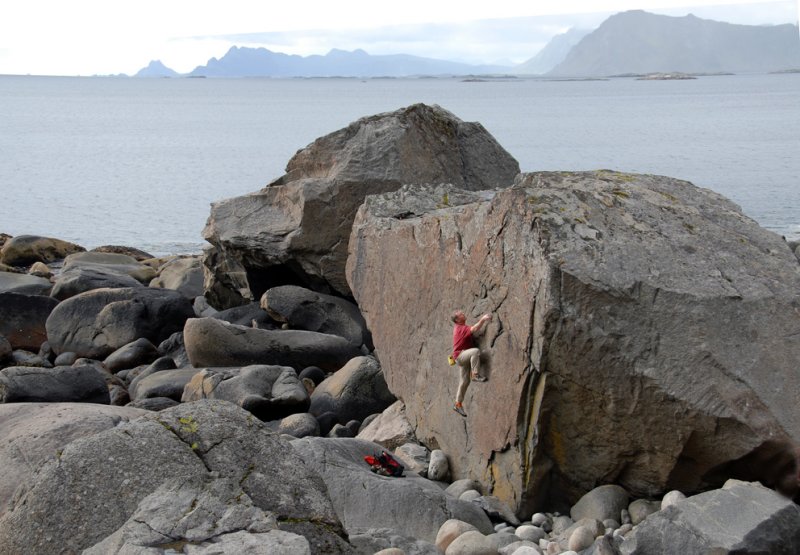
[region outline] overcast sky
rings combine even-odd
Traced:
[[[370,0],[297,0],[293,2],[246,0],[5,0],[0,5],[0,74],[79,75],[134,73],[156,58],[180,73],[188,72],[212,57],[221,57],[232,45],[258,47],[298,55],[325,54],[332,48],[351,50],[361,48],[372,54],[405,53],[471,63],[520,63],[536,54],[550,38],[574,26],[593,29],[612,13],[639,8],[655,13],[678,16],[690,13],[703,18],[753,25],[797,23],[800,0],[545,0],[522,2],[518,0],[409,0],[393,3]]]

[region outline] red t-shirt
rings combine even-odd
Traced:
[[[455,324],[453,332],[453,357],[457,358],[460,354],[463,351],[474,347],[471,329],[471,327],[467,325],[463,325]]]

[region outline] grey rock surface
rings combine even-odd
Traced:
[[[58,457],[61,449],[75,439],[95,434],[146,414],[143,410],[84,403],[17,403],[12,405],[0,403],[0,467],[3,471],[0,487],[0,518],[4,514],[17,487],[28,480],[44,462]]]
[[[220,478],[209,474],[185,477],[172,483],[165,483],[141,501],[133,515],[116,531],[100,542],[83,552],[84,555],[115,555],[138,550],[163,548],[167,544],[177,545],[184,542],[196,545],[213,541],[219,549],[219,542],[238,532],[253,534],[275,549],[277,545],[269,541],[270,533],[287,534],[279,531],[276,516],[254,506],[249,496],[229,478]],[[295,536],[296,548],[310,554],[308,542],[300,536]]]
[[[505,485],[500,495],[521,517],[555,502],[569,506],[598,483],[618,483],[638,497],[656,496],[673,488],[692,493],[715,485],[724,475],[712,479],[712,471],[760,450],[767,440],[800,441],[800,407],[793,394],[800,389],[800,342],[780,339],[800,328],[800,267],[784,241],[742,214],[738,206],[717,194],[677,179],[600,170],[593,172],[545,172],[520,175],[514,187],[460,201],[440,187],[408,187],[394,193],[367,197],[354,220],[347,271],[350,287],[372,333],[389,389],[406,403],[406,414],[419,437],[433,438],[449,456],[454,478],[473,477],[487,483],[500,474]],[[451,348],[452,328],[447,316],[462,307],[470,322],[490,311],[494,316],[481,341],[488,384],[470,386],[465,397],[466,424],[450,410],[458,378],[430,379],[448,371],[443,355]],[[405,207],[427,204],[437,208],[418,213]],[[414,264],[396,265],[397,260],[414,260]],[[409,365],[408,352],[420,354]]]
[[[422,476],[427,478],[427,473],[430,463],[431,451],[422,445],[417,443],[406,443],[395,449],[394,452],[396,459],[403,464],[405,468]]]
[[[388,555],[440,555],[440,552],[434,544],[411,537],[404,536],[391,529],[385,528],[381,529],[372,529],[363,533],[351,534],[349,540],[357,552],[366,555],[377,555],[381,553]]]
[[[260,298],[260,305],[275,321],[288,324],[291,329],[299,329],[335,335],[343,337],[356,347],[366,345],[368,349],[372,348],[371,338],[362,315],[356,305],[340,297],[318,293],[302,287],[291,285],[269,288]]]
[[[18,293],[28,295],[40,295],[45,296],[49,295],[53,286],[51,282],[47,279],[30,275],[23,274],[5,271],[0,271],[0,292],[7,292]]]
[[[331,371],[339,370],[350,359],[359,355],[360,351],[338,336],[299,330],[265,330],[235,325],[213,318],[192,318],[187,321],[184,330],[184,338],[187,354],[192,365],[196,367],[229,367],[259,364],[290,366],[296,369],[301,369],[312,364]]]
[[[181,479],[215,472],[240,487],[258,508],[274,514],[278,520],[305,523],[318,536],[340,536],[341,528],[320,477],[306,469],[302,461],[283,440],[268,432],[259,421],[240,408],[224,401],[202,401],[177,406],[75,441],[66,446],[57,460],[45,463],[31,480],[17,491],[13,504],[0,521],[0,553],[34,552],[79,552],[100,542],[123,526],[136,511],[144,498],[153,493],[163,484],[172,484]]]
[[[174,407],[180,403],[173,399],[166,397],[153,397],[130,401],[126,406],[128,407],[151,411],[159,411]]]
[[[431,453],[429,466],[427,472],[428,479],[436,481],[447,481],[449,477],[449,463],[446,455],[441,449],[433,449]]]
[[[109,271],[119,274],[125,274],[135,279],[142,284],[146,285],[157,276],[156,270],[149,265],[141,263],[133,257],[125,254],[115,253],[104,253],[93,251],[95,252],[81,252],[67,256],[64,262],[63,270],[67,271],[79,267],[86,267]]]
[[[287,434],[296,438],[300,438],[310,436],[320,436],[320,427],[318,422],[315,417],[308,413],[298,413],[282,418],[277,428],[278,434]]]
[[[192,300],[204,293],[203,284],[204,279],[202,262],[200,257],[177,257],[162,266],[157,277],[150,282],[150,287],[162,288],[175,290]]]
[[[189,367],[177,369],[155,372],[146,376],[139,380],[129,388],[129,393],[131,397],[132,401],[140,401],[150,398],[159,398],[166,397],[178,402],[182,399],[185,388],[200,371],[199,369]]]
[[[405,443],[417,443],[417,439],[413,429],[405,415],[405,408],[402,401],[396,401],[359,431],[358,438],[377,443],[390,450],[394,450]]]
[[[1,362],[11,356],[13,350],[11,345],[9,341],[4,336],[0,335],[0,362]]]
[[[495,520],[500,520],[505,522],[514,526],[520,525],[520,521],[516,516],[511,508],[499,498],[496,495],[483,495],[472,502],[478,506],[491,518]]]
[[[63,271],[57,276],[50,295],[55,299],[64,300],[87,291],[104,288],[119,288],[144,287],[140,282],[126,273],[110,267],[95,265],[75,265]]]
[[[350,294],[344,271],[351,225],[355,213],[365,196],[395,190],[405,183],[452,183],[461,188],[477,190],[510,186],[520,166],[479,123],[465,123],[441,107],[416,104],[396,111],[363,118],[340,130],[320,138],[296,154],[287,164],[287,173],[259,192],[214,203],[203,236],[214,246],[205,252],[204,263],[212,273],[205,286],[213,305],[228,306],[258,299],[268,287],[290,283],[304,285],[320,291],[326,287],[345,295]]]
[[[330,497],[348,535],[366,533],[371,529],[389,528],[396,531],[398,535],[412,537],[428,542],[434,542],[439,528],[446,520],[454,518],[468,522],[486,533],[491,532],[491,524],[485,514],[473,505],[452,499],[433,483],[412,473],[408,473],[402,478],[380,476],[371,472],[363,457],[381,452],[380,446],[359,439],[331,439],[306,437],[292,441],[291,445],[301,456],[307,465],[319,473],[327,486]]]
[[[94,366],[87,365],[65,366],[50,368],[14,366],[0,370],[0,403],[47,402],[76,402],[110,404],[109,392],[103,373]]]
[[[444,491],[449,495],[458,498],[465,492],[470,490],[479,491],[483,488],[480,483],[471,479],[466,478],[452,482]]]
[[[571,518],[575,521],[585,518],[589,518],[601,521],[608,519],[620,520],[622,510],[627,509],[629,504],[630,497],[627,491],[623,488],[616,485],[610,484],[596,487],[581,497],[575,505],[571,508],[570,513]]]
[[[209,316],[229,323],[248,327],[257,327],[263,329],[276,329],[280,327],[272,320],[267,312],[261,308],[259,302],[253,302],[219,311]]]
[[[115,373],[124,369],[130,369],[140,365],[151,363],[159,357],[157,349],[147,338],[141,338],[121,347],[112,353],[105,359],[104,363],[106,367],[110,372]]]
[[[347,422],[351,420],[362,420],[371,414],[381,412],[390,406],[396,400],[387,387],[380,365],[374,357],[358,356],[348,361],[344,366],[318,385],[311,396],[310,412],[316,416],[330,411],[336,413],[340,422]]]
[[[103,359],[117,349],[140,338],[145,338],[156,344],[183,328],[184,322],[194,314],[190,301],[175,291],[146,288],[125,288],[121,289],[101,289],[85,292],[61,302],[51,313],[46,323],[48,340],[56,355],[69,350],[83,357]]]
[[[642,499],[637,499],[628,506],[628,511],[630,515],[633,526],[640,524],[649,515],[661,510],[661,501],[653,501]]]
[[[38,261],[47,263],[63,259],[70,254],[85,251],[83,247],[60,239],[31,235],[18,235],[6,241],[0,250],[0,263],[12,266],[28,266]]]
[[[39,295],[29,295],[18,293],[0,293],[0,335],[5,336],[13,348],[37,351],[47,338],[45,324],[48,317],[58,303],[55,299]]]
[[[729,480],[723,488],[690,497],[652,515],[634,529],[632,536],[622,543],[621,552],[625,555],[638,555],[664,552],[687,553],[769,553],[773,555],[788,555],[800,552],[800,507],[777,493],[758,484]]]
[[[226,400],[243,408],[261,420],[266,421],[276,420],[292,414],[306,412],[309,405],[309,397],[304,387],[300,382],[295,371],[290,367],[270,365],[251,365],[239,368],[213,368],[199,369],[186,386],[181,401],[188,402],[206,398]]]

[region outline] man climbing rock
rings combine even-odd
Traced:
[[[467,416],[462,405],[466,390],[471,380],[483,382],[487,379],[480,374],[480,351],[474,344],[473,337],[482,332],[486,323],[492,320],[491,314],[485,314],[472,326],[466,325],[466,317],[463,311],[457,310],[451,318],[454,323],[453,336],[453,351],[452,356],[460,371],[460,378],[453,410],[462,416]]]

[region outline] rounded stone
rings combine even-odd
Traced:
[[[532,525],[544,528],[545,523],[549,522],[549,517],[543,513],[535,513],[531,518],[531,523]]]
[[[540,527],[532,525],[522,525],[516,529],[515,535],[521,539],[537,543],[546,536],[546,532]]]
[[[316,366],[309,366],[305,368],[298,374],[299,378],[310,378],[313,382],[315,386],[319,384],[326,379],[326,373],[320,368]]]
[[[523,545],[518,548],[511,553],[511,555],[541,555],[541,551],[533,546]]]
[[[31,275],[44,278],[50,278],[53,274],[48,266],[42,262],[36,261],[31,267],[28,272]]]
[[[459,495],[459,500],[470,502],[474,501],[481,497],[482,497],[481,493],[476,490],[468,490]]]
[[[662,510],[686,498],[686,496],[681,492],[677,490],[674,490],[667,493],[663,498],[661,502],[661,508]]]
[[[456,538],[465,533],[471,531],[477,531],[477,528],[471,524],[457,519],[449,519],[442,524],[439,529],[435,541],[435,545],[441,552],[445,552],[449,546]]]
[[[553,535],[558,535],[565,531],[571,526],[575,523],[570,517],[563,515],[561,516],[557,516],[552,519],[552,529],[551,531]]]
[[[645,520],[649,515],[659,511],[661,508],[661,501],[651,501],[643,499],[637,499],[629,505],[628,509],[631,519],[631,523],[635,526]]]
[[[444,481],[448,479],[450,474],[449,462],[444,452],[438,449],[434,449],[431,453],[430,458],[430,462],[428,468],[428,479],[438,481]]]
[[[453,540],[445,551],[445,555],[497,555],[497,550],[493,543],[485,536],[478,531],[467,531]]]
[[[78,359],[78,355],[73,352],[64,352],[57,356],[54,362],[54,366],[70,366],[74,364]]]
[[[605,519],[602,523],[605,528],[609,528],[613,530],[615,530],[620,527],[620,523],[617,521],[613,519]]]
[[[308,413],[299,413],[290,415],[281,420],[278,429],[279,433],[291,435],[296,438],[300,438],[310,436],[320,436],[320,428],[319,423],[315,417]]]

